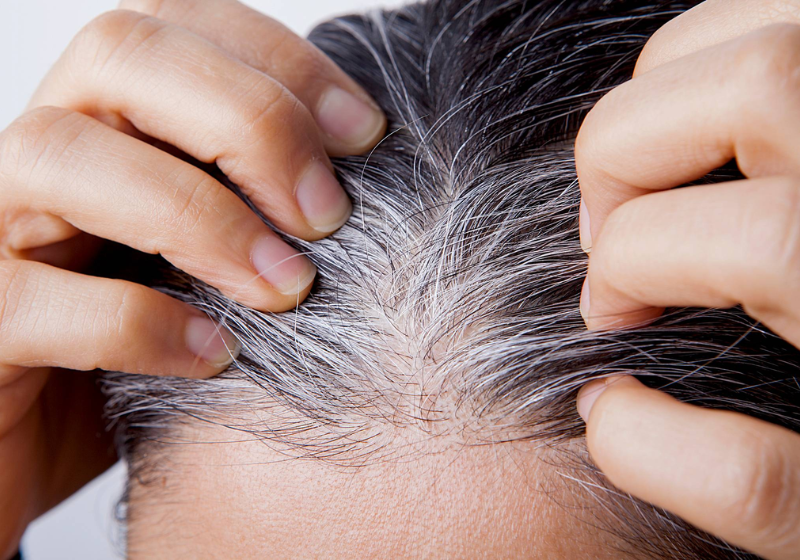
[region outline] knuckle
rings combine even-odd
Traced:
[[[574,145],[574,155],[577,174],[580,181],[585,174],[585,171],[588,165],[591,143],[588,138],[591,134],[585,119],[584,122],[578,132]],[[581,181],[581,186],[583,186],[583,181]]]
[[[629,260],[628,255],[631,249],[629,241],[635,239],[641,235],[641,216],[647,215],[646,201],[641,197],[626,202],[613,209],[603,222],[602,233],[594,243],[592,249],[593,261],[596,254],[601,256],[602,260],[609,261],[611,269],[621,266]]]
[[[759,107],[771,107],[774,113],[774,103],[797,103],[796,93],[800,80],[800,25],[778,22],[754,33],[741,43],[737,53],[735,68],[736,74],[741,81],[743,90],[759,97],[759,103],[751,104],[753,110],[760,111]],[[764,98],[770,100],[764,103]]]
[[[173,199],[170,210],[169,223],[174,224],[173,235],[194,235],[197,231],[214,223],[208,220],[210,214],[218,212],[221,206],[220,201],[224,194],[225,188],[213,178],[199,171],[186,179],[184,185],[180,190],[180,194]]]
[[[579,173],[591,161],[592,147],[596,145],[593,139],[596,134],[593,123],[600,108],[601,99],[589,112],[582,123],[577,135],[574,146],[574,155]]]
[[[271,83],[251,90],[248,100],[240,104],[237,111],[235,128],[237,132],[235,137],[239,139],[222,158],[218,158],[218,162],[228,177],[236,183],[245,182],[252,178],[252,165],[255,157],[271,144],[285,145],[290,144],[300,149],[311,146],[311,150],[317,150],[319,139],[313,119],[307,108],[282,85]],[[289,161],[286,168],[294,170],[295,161]]]
[[[110,42],[118,42],[125,39],[136,26],[147,17],[142,14],[139,14],[132,11],[124,10],[114,10],[102,14],[98,16],[83,27],[76,37],[76,40],[99,48],[104,46]]]
[[[267,45],[258,53],[260,65],[272,71],[276,71],[276,65],[280,66],[286,55],[285,49],[287,44],[292,42],[293,34],[289,29],[279,25],[272,29],[271,38]]]
[[[612,157],[617,153],[616,139],[620,137],[617,127],[621,124],[617,107],[628,105],[624,98],[626,94],[622,87],[618,87],[607,94],[597,102],[584,119],[578,132],[574,146],[574,154],[577,172],[582,188],[588,186],[594,188],[594,183],[601,182],[603,178],[610,176],[612,171],[608,164],[616,159]]]
[[[264,133],[290,123],[294,114],[296,99],[282,86],[266,78],[256,77],[255,82],[251,87],[246,100],[238,107],[237,116],[240,129],[245,133],[246,137],[258,137]]]
[[[51,140],[57,136],[53,132],[56,125],[72,118],[77,118],[77,115],[65,109],[50,107],[41,107],[28,112],[17,119],[6,129],[0,135],[0,175],[7,179],[11,179],[22,169],[28,167],[30,162],[38,160],[48,147]]]
[[[299,37],[289,30],[285,30],[269,49],[265,66],[278,75],[286,76],[292,86],[293,91],[298,91],[317,81],[329,79],[331,74],[330,62],[307,41]]]
[[[730,514],[754,536],[772,540],[786,537],[798,521],[795,502],[799,490],[796,469],[790,462],[780,443],[762,434],[752,433],[743,436],[734,459],[740,467],[731,490],[732,500]]]
[[[135,11],[123,10],[115,10],[103,14],[94,19],[81,30],[73,41],[68,50],[71,59],[80,64],[91,61],[92,65],[102,69],[117,53],[129,54],[136,51],[140,47],[151,37],[166,26],[156,19]]]
[[[108,314],[108,326],[105,330],[109,343],[102,346],[115,349],[117,344],[134,345],[141,339],[148,329],[147,315],[152,312],[152,300],[150,296],[149,289],[141,285],[133,283],[121,282],[109,294],[104,304],[110,309],[115,309],[116,313]]]
[[[741,210],[744,214],[739,231],[741,245],[749,257],[746,264],[749,270],[759,270],[759,277],[767,284],[759,286],[745,301],[751,306],[769,306],[768,302],[762,301],[764,297],[774,298],[775,294],[785,294],[787,287],[800,286],[800,184],[794,178],[776,179],[766,196],[758,196],[753,204]]]
[[[636,287],[636,283],[630,281],[631,273],[631,252],[636,250],[631,246],[630,239],[636,239],[639,234],[635,222],[630,216],[636,216],[636,212],[630,212],[631,205],[623,205],[615,209],[606,219],[603,224],[603,234],[593,241],[589,270],[592,284],[593,292],[610,294],[624,292],[627,298],[631,297]]]

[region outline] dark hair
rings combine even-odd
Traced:
[[[370,155],[335,160],[339,176],[355,203],[353,219],[330,238],[313,244],[290,239],[317,264],[320,274],[310,297],[293,312],[277,315],[259,313],[236,304],[206,285],[175,270],[164,271],[157,286],[225,322],[244,344],[240,359],[223,375],[207,382],[110,374],[106,379],[110,415],[118,423],[121,451],[141,481],[155,466],[152,452],[169,447],[170,433],[182,422],[211,421],[253,433],[289,452],[349,466],[415,452],[392,443],[398,428],[457,436],[458,445],[535,438],[557,448],[583,439],[584,429],[574,407],[575,391],[589,378],[633,371],[646,383],[696,405],[740,411],[797,431],[800,353],[737,310],[672,310],[653,325],[619,332],[586,332],[577,308],[586,263],[576,234],[579,194],[571,145],[584,115],[603,94],[629,78],[642,45],[660,26],[699,1],[583,0],[434,0],[397,10],[343,18],[321,25],[310,38],[362,85],[388,113],[391,133]],[[584,453],[565,454],[587,497],[604,503],[596,522],[621,536],[626,551],[655,558],[750,558],[666,513],[609,488]],[[243,409],[270,406],[275,414],[257,425],[243,420]],[[735,177],[735,171],[720,170],[712,180]]]

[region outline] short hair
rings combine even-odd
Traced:
[[[584,439],[584,427],[573,404],[578,388],[589,379],[632,371],[645,383],[695,405],[739,411],[798,431],[800,352],[737,310],[672,309],[652,325],[613,332],[587,332],[579,312],[579,295],[587,264],[577,236],[579,194],[572,144],[584,115],[602,95],[629,78],[643,43],[665,22],[700,2],[677,0],[433,0],[398,9],[341,18],[319,26],[309,38],[367,90],[386,111],[391,127],[386,137],[369,155],[335,159],[337,174],[354,202],[353,218],[331,237],[312,243],[286,238],[316,264],[319,274],[310,296],[292,312],[271,315],[246,308],[184,273],[165,267],[153,285],[222,321],[242,341],[242,355],[223,375],[207,381],[108,374],[109,413],[120,433],[120,450],[141,482],[155,467],[154,452],[169,450],[170,436],[184,422],[210,421],[248,432],[289,453],[352,467],[417,451],[394,443],[398,430],[419,430],[428,437],[450,436],[457,446],[534,439],[557,449]],[[625,550],[655,558],[752,558],[670,515],[611,488],[584,453],[569,456],[577,486],[603,505],[597,522],[625,539]],[[243,411],[269,406],[274,413],[259,422],[245,421]],[[709,180],[734,179],[736,171],[728,167]]]

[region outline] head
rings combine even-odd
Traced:
[[[310,297],[289,314],[265,314],[242,307],[190,276],[164,268],[155,285],[223,321],[242,343],[243,353],[225,374],[207,381],[110,375],[105,384],[131,476],[127,507],[131,557],[275,557],[744,558],[748,556],[609,486],[589,460],[573,398],[586,379],[626,372],[695,404],[741,411],[798,430],[800,353],[735,310],[672,310],[656,323],[620,332],[587,332],[577,304],[586,267],[577,232],[579,194],[571,146],[583,116],[605,92],[629,78],[644,41],[668,20],[698,1],[564,0],[433,0],[394,11],[338,19],[316,29],[310,38],[381,103],[391,122],[389,136],[369,155],[335,160],[338,175],[354,201],[354,217],[330,238],[314,243],[289,240],[313,260],[320,272]]]

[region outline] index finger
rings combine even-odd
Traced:
[[[771,24],[778,23],[800,23],[800,3],[796,0],[706,0],[697,6],[683,13],[660,28],[648,41],[639,57],[633,76],[640,75],[659,66],[709,47],[731,40]]]
[[[316,125],[307,109],[277,80],[247,65],[216,46],[181,27],[138,13],[118,10],[101,15],[83,29],[39,87],[30,104],[31,109],[46,106],[62,107],[89,115],[113,125],[123,119],[148,136],[175,147],[203,163],[215,164],[279,230],[310,241],[325,237],[346,223],[353,209],[350,200],[336,178]]]
[[[323,141],[329,154],[335,156],[359,154],[373,147],[381,139],[386,127],[386,119],[370,96],[330,59],[310,42],[298,36],[282,24],[234,0],[219,0],[199,2],[195,0],[122,0],[119,8],[140,12],[183,27],[220,47],[244,63],[269,75],[281,83],[309,109],[323,133]]]
[[[644,74],[680,59],[743,36],[769,25],[781,23],[800,24],[800,3],[796,0],[706,0],[672,20],[657,31],[648,41],[638,59],[634,73],[634,84]],[[581,239],[584,250],[591,251],[591,238],[598,233],[607,215],[625,201],[647,193],[648,189],[621,182],[606,181],[607,185],[594,202],[583,200],[581,206]],[[656,128],[674,115],[664,108],[653,106],[649,114],[633,116],[624,106],[618,106],[619,112],[613,116],[635,128],[641,126]],[[641,146],[630,141],[626,146],[615,145],[611,157],[612,162],[624,160],[626,153],[622,149],[629,151],[630,161],[617,162],[632,168],[638,166],[646,167],[647,163],[638,160]],[[681,184],[669,162],[670,156],[674,158],[676,154],[659,146],[655,147],[662,152],[663,163],[657,171],[672,182],[663,188],[670,188]],[[702,122],[705,115],[701,111],[699,116],[694,115],[677,124],[684,134],[691,132]],[[693,180],[712,170],[706,164],[684,181]],[[687,88],[679,103],[693,104],[695,98]],[[582,191],[592,191],[591,178],[585,178],[581,182]],[[684,76],[673,76],[678,84],[687,84],[691,79]],[[657,89],[641,89],[640,95],[657,95]],[[591,173],[591,165],[583,164],[583,173]],[[693,153],[683,161],[696,162]],[[658,130],[654,137],[663,139],[662,130]],[[713,161],[719,165],[725,163],[721,158]],[[692,145],[683,138],[684,144]],[[593,140],[602,143],[605,139]],[[676,139],[668,136],[666,140]]]
[[[705,409],[682,403],[664,393],[646,387],[633,377],[623,376],[588,383],[580,392],[577,408],[587,422],[587,442],[593,459],[615,486],[657,506],[668,510],[707,532],[771,560],[788,560],[800,557],[800,436],[784,428],[734,412]]]
[[[735,158],[741,171],[750,178],[800,174],[795,123],[800,120],[800,105],[797,99],[800,76],[794,69],[800,68],[800,26],[781,23],[668,63],[616,88],[600,100],[585,119],[575,144],[576,166],[583,200],[581,211],[581,240],[587,251],[610,214],[625,202],[654,191],[670,189],[701,178]]]

